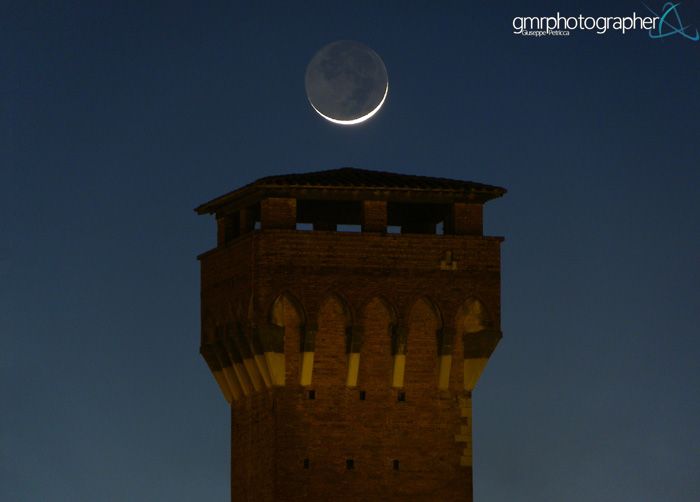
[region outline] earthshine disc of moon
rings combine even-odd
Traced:
[[[388,75],[382,59],[370,48],[358,42],[345,40],[340,40],[327,45],[318,51],[308,65],[305,77],[305,85],[307,96],[311,105],[316,112],[328,121],[342,125],[358,124],[367,120],[376,114],[382,106],[388,94]]]

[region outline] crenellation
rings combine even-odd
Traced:
[[[326,184],[284,187],[285,180],[266,179],[200,207],[199,211],[217,214],[217,248],[201,255],[202,330],[200,351],[226,402],[231,406],[232,500],[254,501],[291,500],[472,500],[471,402],[473,390],[500,337],[500,237],[483,236],[482,203],[505,192],[498,187],[390,174],[402,178],[396,188],[364,187],[361,175],[351,188]],[[358,232],[340,232],[340,225],[360,226]],[[356,170],[344,171],[343,181],[353,177]],[[401,234],[388,233],[389,226],[401,227]]]

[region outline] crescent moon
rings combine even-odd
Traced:
[[[307,66],[305,77],[305,87],[308,100],[315,112],[328,121],[343,126],[361,124],[377,114],[387,99],[389,86],[386,68],[380,56],[370,48],[358,42],[350,40],[339,40],[323,47],[316,53]]]
[[[356,119],[348,120],[339,120],[325,115],[314,106],[313,102],[309,101],[312,107],[320,116],[329,121],[336,124],[345,125],[353,125],[361,123],[369,119],[377,113],[380,109],[384,103],[388,94],[388,82],[382,99],[375,109],[371,111],[365,115]]]

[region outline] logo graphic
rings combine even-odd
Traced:
[[[632,30],[655,30],[659,16],[652,17],[650,16],[642,17],[633,12],[631,16],[604,16],[594,17],[581,15],[575,16],[565,16],[557,12],[555,16],[535,17],[531,16],[517,17],[513,18],[513,33],[517,35],[538,37],[545,36],[568,36],[574,31],[593,31],[598,35],[603,35],[611,31],[617,31],[623,35]]]
[[[663,7],[663,14],[660,16],[645,4],[645,7],[653,14],[659,18],[657,31],[649,30],[649,37],[655,39],[660,39],[675,35],[680,35],[691,41],[698,42],[700,39],[700,33],[695,28],[695,34],[691,35],[686,31],[691,25],[684,26],[679,14],[678,9],[680,3],[666,2]],[[675,15],[676,25],[673,24],[667,19],[672,12]]]

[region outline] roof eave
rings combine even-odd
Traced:
[[[432,199],[441,199],[445,202],[456,201],[483,203],[502,196],[508,191],[504,188],[495,186],[477,187],[465,190],[403,187],[369,187],[329,186],[287,185],[269,185],[261,186],[252,184],[216,198],[193,209],[200,215],[217,213],[222,207],[235,205],[240,207],[255,203],[267,196],[296,196],[301,199],[318,198],[328,198],[328,192],[338,193],[343,192],[355,194],[355,199],[363,191],[371,199],[391,200],[391,198],[381,197],[379,193],[408,193],[414,195],[413,199],[419,199],[424,202],[428,202]],[[442,196],[435,197],[438,193]],[[425,194],[425,198],[419,196]]]

